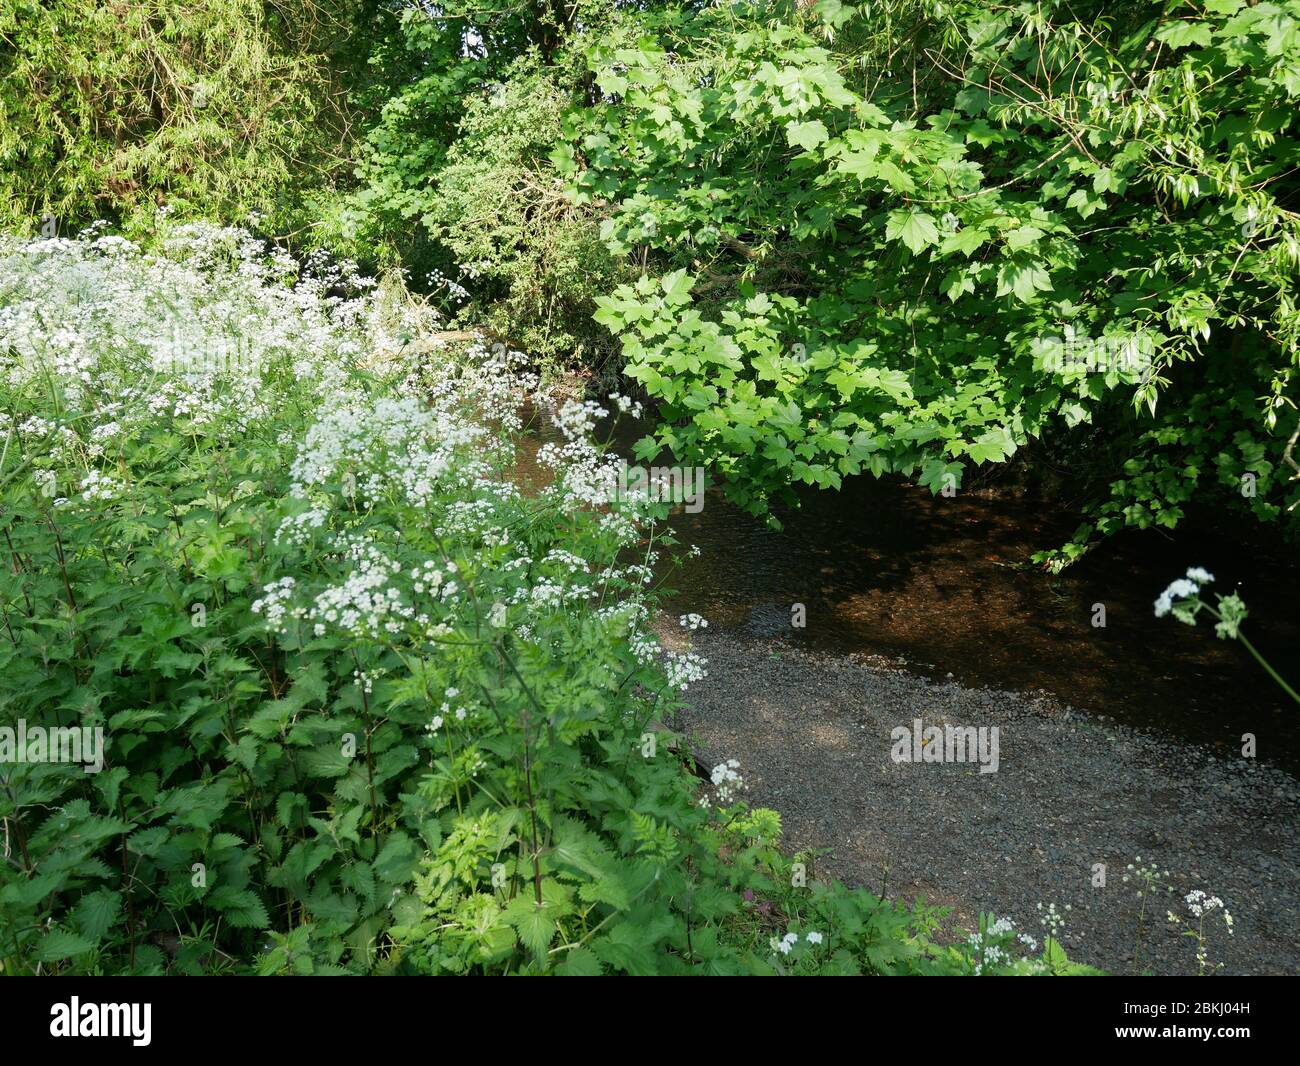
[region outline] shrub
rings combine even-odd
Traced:
[[[579,203],[609,202],[605,235],[612,250],[665,265],[601,299],[600,319],[622,338],[628,372],[661,404],[659,429],[642,454],[668,447],[685,462],[707,462],[726,476],[733,499],[759,515],[799,483],[831,489],[857,473],[910,476],[935,492],[956,490],[972,467],[1003,462],[1031,443],[1069,427],[1070,457],[1092,496],[1089,517],[1063,552],[1039,556],[1056,569],[1119,528],[1175,527],[1192,497],[1229,503],[1261,521],[1293,521],[1300,495],[1294,380],[1299,323],[1293,294],[1300,244],[1294,205],[1299,4],[1225,3],[1095,6],[898,3],[879,9],[829,2],[808,10],[743,4],[685,12],[652,38],[635,22],[592,43],[588,56],[600,99],[573,115],[576,134],[559,162]],[[927,54],[919,81],[905,75],[918,40]]]
[[[93,218],[112,217],[131,230],[149,226],[156,206],[166,204],[178,215],[246,219],[258,211],[286,218],[303,188],[327,180],[345,160],[350,117],[342,92],[349,83],[348,34],[365,35],[369,0],[297,0],[271,5],[255,0],[165,0],[161,2],[66,0],[44,3],[18,0],[0,13],[0,223],[16,229],[72,232]]]
[[[0,873],[0,958],[7,972],[509,973],[1022,972],[1072,969],[1049,945],[1042,959],[932,942],[937,916],[827,884],[803,888],[779,848],[780,818],[736,802],[729,771],[710,792],[690,772],[681,738],[662,729],[703,664],[689,652],[664,653],[648,634],[650,558],[619,561],[653,529],[649,503],[605,504],[611,462],[589,441],[596,405],[570,402],[557,414],[566,442],[543,450],[556,480],[529,497],[508,478],[520,399],[534,384],[510,352],[473,347],[454,359],[425,340],[436,320],[426,308],[340,268],[299,263],[236,230],[191,225],[168,230],[157,253],[93,229],[80,240],[0,242],[0,524],[8,560],[0,591],[0,812],[9,846]],[[60,762],[29,743],[37,729],[103,730]]]
[[[564,140],[563,116],[581,94],[578,75],[564,65],[544,66],[527,33],[517,31],[488,58],[465,57],[462,23],[411,12],[402,24],[406,58],[424,57],[414,75],[399,82],[364,139],[357,168],[359,188],[333,205],[320,234],[337,248],[406,264],[415,280],[463,322],[485,327],[525,351],[546,370],[602,366],[618,349],[608,332],[593,322],[596,297],[616,285],[626,270],[600,239],[601,212],[568,198],[548,156]],[[514,48],[520,58],[506,63]]]
[[[431,186],[421,221],[433,237],[451,250],[473,300],[468,313],[544,363],[571,367],[600,366],[618,349],[608,332],[593,321],[596,297],[611,288],[626,271],[601,241],[599,213],[589,206],[575,205],[568,197],[547,156],[562,139],[562,120],[571,98],[554,77],[539,72],[531,62],[523,62],[505,80],[470,98],[456,140]]]

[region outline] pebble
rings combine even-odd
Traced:
[[[1132,729],[1101,713],[1065,706],[1041,691],[1030,694],[931,682],[888,662],[808,650],[765,633],[711,629],[692,634],[694,648],[709,659],[708,678],[690,686],[682,719],[705,762],[738,758],[751,803],[780,811],[788,849],[831,848],[817,869],[853,886],[878,887],[884,878],[891,896],[952,907],[948,935],[973,927],[981,910],[1005,916],[1041,940],[1036,904],[1073,905],[1061,940],[1072,957],[1116,973],[1130,972],[1139,907],[1135,888],[1121,879],[1136,856],[1170,871],[1171,893],[1148,903],[1141,970],[1158,974],[1195,974],[1195,945],[1167,924],[1165,911],[1186,912],[1181,897],[1196,887],[1221,897],[1234,917],[1234,936],[1213,925],[1208,933],[1210,957],[1223,974],[1295,974],[1300,954],[1300,786],[1287,772],[1256,760],[1235,758],[1164,735]],[[919,717],[927,724],[999,727],[999,772],[980,775],[972,765],[892,763],[890,731]],[[659,628],[666,646],[682,640],[674,619]],[[1093,887],[1093,867],[1106,866],[1106,887]]]

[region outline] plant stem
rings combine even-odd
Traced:
[[[1300,705],[1300,696],[1272,667],[1262,656],[1242,633],[1238,632],[1237,638],[1247,649],[1274,680],[1296,703]]]

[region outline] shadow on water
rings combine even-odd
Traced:
[[[1165,586],[1195,564],[1211,570],[1219,594],[1237,589],[1252,612],[1244,628],[1260,651],[1294,687],[1300,687],[1300,568],[1279,549],[1249,547],[1191,520],[1175,531],[1131,531],[1118,535],[1060,576],[1023,568],[1032,552],[1062,544],[1079,520],[1076,514],[1038,502],[970,491],[947,499],[900,480],[847,479],[839,492],[803,491],[800,509],[778,511],[785,528],[778,532],[733,506],[715,486],[697,515],[677,509],[668,522],[683,548],[662,565],[671,593],[664,606],[673,613],[696,611],[718,626],[754,638],[779,638],[837,654],[859,653],[904,660],[910,670],[932,677],[1019,691],[1043,689],[1075,707],[1230,752],[1239,752],[1245,732],[1256,735],[1260,759],[1300,772],[1300,711],[1237,642],[1216,639],[1209,618],[1193,628],[1153,614],[1153,601]],[[536,448],[559,435],[544,417],[537,416],[520,449],[520,474],[536,483],[547,476],[535,465]],[[611,444],[627,456],[638,430],[620,426]],[[806,627],[792,627],[792,606],[805,605]],[[1097,604],[1105,606],[1105,628],[1092,625]],[[683,550],[692,544],[701,550],[695,558]]]

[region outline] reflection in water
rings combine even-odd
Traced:
[[[1243,732],[1256,734],[1260,758],[1300,771],[1300,711],[1235,641],[1219,641],[1206,621],[1196,628],[1153,616],[1153,600],[1169,581],[1198,564],[1215,573],[1218,593],[1237,589],[1252,611],[1245,628],[1263,655],[1294,685],[1300,682],[1300,573],[1290,560],[1262,555],[1220,535],[1196,529],[1123,533],[1058,577],[1021,566],[1033,551],[1062,543],[1077,524],[1077,516],[1031,501],[966,493],[944,499],[907,483],[863,477],[846,480],[840,492],[803,491],[801,509],[779,511],[785,529],[777,533],[735,507],[714,487],[697,515],[677,511],[668,522],[682,546],[698,545],[701,554],[664,562],[671,612],[699,611],[715,625],[757,637],[784,638],[832,651],[901,658],[922,674],[1004,689],[1049,691],[1067,703],[1136,726],[1154,726],[1191,740],[1239,750]],[[533,462],[537,446],[558,436],[545,417],[537,414],[520,450],[520,476],[535,483],[546,475]],[[612,444],[626,456],[640,431],[620,428]],[[806,628],[791,628],[791,607],[806,605]],[[1096,603],[1105,605],[1105,628],[1092,626]]]

